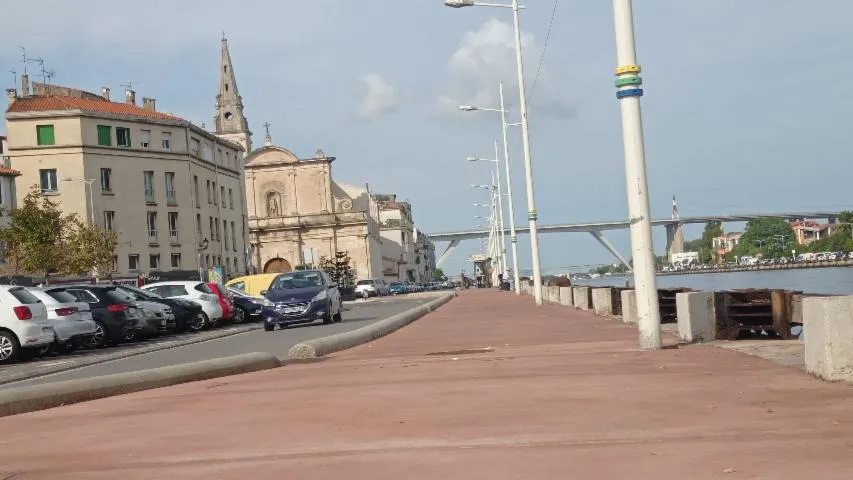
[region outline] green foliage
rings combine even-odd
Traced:
[[[104,278],[111,277],[115,249],[118,243],[118,238],[115,232],[106,230],[96,225],[83,224],[74,218],[72,228],[69,234],[69,249],[66,262],[63,266],[62,272],[73,275],[90,271]]]
[[[749,221],[739,243],[731,253],[733,256],[756,255],[761,254],[766,258],[776,258],[789,256],[792,248],[796,248],[792,229],[790,225],[784,218],[779,217],[754,219]]]
[[[340,287],[349,287],[354,283],[355,275],[355,271],[350,267],[351,259],[346,252],[336,252],[334,258],[330,259],[322,255],[319,260],[319,267],[325,271]]]
[[[701,237],[697,239],[686,241],[683,248],[687,252],[699,252],[699,263],[713,263],[714,257],[713,238],[723,236],[724,232],[722,227],[722,223],[714,221],[706,224]]]
[[[623,263],[617,263],[619,264],[606,265],[595,268],[589,270],[589,273],[603,275],[608,274],[618,274],[625,273],[629,270]]]
[[[443,281],[447,279],[447,277],[443,271],[442,269],[437,267],[436,269],[435,267],[434,274],[435,280],[439,281]]]

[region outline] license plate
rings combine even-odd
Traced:
[[[53,332],[53,328],[51,327],[42,327],[42,332],[45,333],[51,333]]]
[[[284,313],[297,313],[302,311],[302,308],[298,307],[288,307],[284,309]]]

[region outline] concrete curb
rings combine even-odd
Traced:
[[[345,350],[375,340],[391,333],[411,323],[448,302],[457,295],[456,291],[443,294],[434,300],[406,311],[357,329],[296,344],[289,349],[287,356],[288,360],[300,360],[318,358],[335,352]]]
[[[282,362],[274,354],[255,352],[216,359],[139,371],[131,373],[116,374],[8,389],[0,390],[0,417],[35,411],[112,396],[184,383],[269,369],[281,366]]]
[[[29,370],[0,377],[0,385],[4,385],[90,366],[156,352],[229,337],[261,329],[263,325],[259,322],[251,322],[243,325],[233,325],[234,329],[225,331],[215,331],[218,333],[207,336],[202,333],[193,333],[181,334],[187,336],[180,339],[167,340],[162,343],[140,344],[121,344],[117,347],[113,347],[113,351],[105,352],[101,355],[95,353],[90,356],[78,353],[61,357],[71,359],[78,358],[82,360],[78,363],[70,363],[38,370]],[[38,368],[37,363],[30,364]]]

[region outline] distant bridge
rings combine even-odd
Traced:
[[[742,214],[698,216],[652,220],[652,226],[664,226],[672,230],[685,224],[706,223],[716,221],[725,223],[730,222],[747,221],[762,218],[783,218],[787,220],[802,219],[834,219],[838,217],[839,211],[785,213],[765,214],[761,213],[751,214]],[[627,266],[627,262],[603,235],[601,231],[627,229],[631,225],[629,219],[620,221],[611,221],[569,224],[537,225],[537,233],[551,233],[584,232],[589,233],[619,260]],[[437,262],[437,266],[441,265],[452,253],[462,240],[485,238],[490,235],[490,230],[477,229],[461,231],[434,233],[427,236],[434,242],[446,241],[450,242]],[[529,234],[529,226],[516,226],[516,234]],[[511,232],[507,228],[504,235],[509,236]]]

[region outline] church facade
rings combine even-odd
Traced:
[[[358,279],[382,277],[382,241],[380,231],[378,202],[367,186],[361,187],[333,181],[332,166],[335,159],[318,149],[313,157],[299,158],[286,148],[274,145],[267,126],[264,146],[252,150],[252,134],[245,116],[227,43],[223,38],[217,113],[214,122],[216,136],[242,145],[246,150],[244,176],[247,206],[247,220],[250,246],[249,273],[270,273],[290,271],[301,265],[308,265],[315,259],[305,257],[307,250],[332,259],[336,252],[346,252]]]

